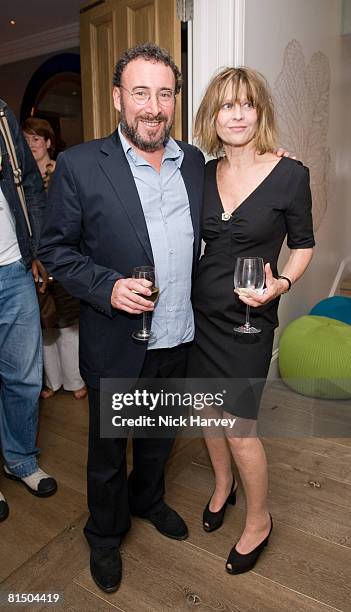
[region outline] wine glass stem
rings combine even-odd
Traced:
[[[147,332],[149,331],[148,327],[148,323],[147,312],[143,312],[143,318],[142,316],[143,322],[143,332]]]
[[[250,322],[249,318],[250,314],[250,306],[248,305],[246,305],[246,316],[245,327],[248,328],[250,327]]]

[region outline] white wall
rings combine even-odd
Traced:
[[[313,305],[328,294],[341,260],[351,254],[351,151],[351,40],[341,36],[341,0],[194,0],[193,47],[193,110],[195,114],[203,87],[215,69],[224,65],[245,64],[262,72],[273,86],[282,68],[285,48],[291,40],[296,39],[302,46],[307,64],[313,53],[320,51],[328,57],[331,69],[331,84],[328,141],[331,152],[332,174],[328,198],[328,208],[316,236],[317,245],[313,262],[305,275],[287,296],[282,298],[279,315],[281,324],[277,334],[277,338],[287,323],[297,317],[308,312]],[[283,257],[287,256],[286,248]]]
[[[341,0],[246,0],[245,23],[245,64],[260,70],[268,79],[272,87],[282,67],[284,51],[287,43],[294,39],[301,43],[307,64],[313,53],[320,51],[328,57],[331,69],[331,81],[328,144],[331,151],[331,178],[328,197],[328,208],[321,225],[316,234],[316,246],[314,258],[310,268],[288,296],[282,299],[280,310],[280,332],[289,321],[309,311],[310,307],[320,299],[327,296],[341,260],[351,254],[351,241],[350,237],[351,221],[351,180],[350,176],[351,158],[351,118],[349,110],[351,106],[351,40],[341,36]]]

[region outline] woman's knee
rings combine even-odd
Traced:
[[[255,421],[248,422],[246,419],[239,419],[239,422],[234,425],[237,425],[229,430],[226,428],[226,435],[228,443],[234,454],[245,454],[251,450],[254,450],[260,442],[257,436],[257,429]]]
[[[226,437],[231,448],[235,454],[241,454],[246,453],[249,448],[252,447],[252,439],[243,437],[235,436],[231,434]]]

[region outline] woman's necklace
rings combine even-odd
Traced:
[[[234,211],[229,212],[231,211],[224,210],[224,211],[221,215],[221,220],[225,222],[231,221],[230,220]]]

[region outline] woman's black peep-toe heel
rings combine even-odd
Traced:
[[[236,503],[236,498],[237,484],[234,477],[232,486],[229,494],[225,502],[222,507],[219,511],[215,512],[210,511],[209,507],[212,495],[206,506],[203,513],[203,527],[206,532],[211,532],[221,527],[223,523],[225,513],[227,505],[230,504],[234,506]]]

